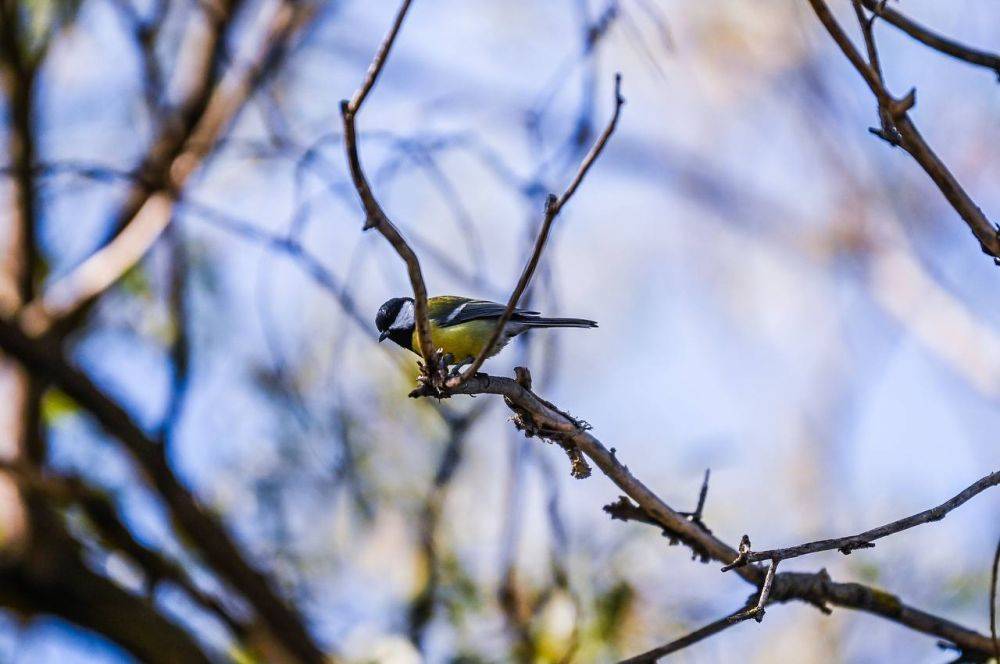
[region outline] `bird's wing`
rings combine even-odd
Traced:
[[[444,327],[456,325],[473,320],[495,318],[499,318],[505,309],[505,305],[483,300],[477,300],[453,296],[432,297],[430,307],[430,315],[437,325]],[[537,316],[538,312],[521,309],[516,309],[515,314],[519,316]]]

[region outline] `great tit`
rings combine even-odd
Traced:
[[[428,299],[428,312],[433,346],[452,356],[454,362],[460,365],[471,363],[487,344],[506,306],[497,303],[456,296],[437,296]],[[419,342],[415,327],[414,300],[410,297],[388,299],[380,308],[375,320],[380,342],[388,338],[400,346],[420,355]],[[488,356],[495,355],[514,337],[532,328],[596,328],[598,323],[591,320],[576,318],[555,318],[541,317],[539,312],[516,309]]]

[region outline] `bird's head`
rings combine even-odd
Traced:
[[[408,340],[415,325],[414,310],[414,299],[409,297],[389,299],[380,307],[375,319],[375,325],[380,333],[379,341],[397,336]]]

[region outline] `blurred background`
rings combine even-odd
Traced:
[[[363,217],[345,169],[338,102],[354,93],[397,8],[396,1],[202,2],[195,0],[1,0],[6,77],[0,120],[0,212],[7,258],[17,246],[17,186],[31,185],[34,310],[21,310],[25,327],[45,331],[72,310],[61,344],[68,358],[163,443],[169,465],[301,611],[318,644],[349,662],[608,662],[656,646],[740,607],[753,588],[667,543],[655,527],[611,521],[601,508],[619,495],[605,476],[574,481],[561,449],[517,434],[497,397],[410,400],[415,357],[376,341],[373,318],[382,301],[410,290],[402,263],[380,235],[361,232]],[[531,246],[546,192],[561,191],[613,109],[613,73],[622,72],[626,104],[616,135],[560,218],[527,301],[546,314],[594,318],[601,328],[530,334],[485,365],[495,375],[530,366],[538,393],[580,418],[672,507],[693,510],[705,469],[712,469],[704,520],[731,544],[746,532],[761,550],[860,531],[938,504],[997,467],[1000,388],[1000,294],[997,268],[912,158],[867,133],[878,122],[873,98],[804,2],[684,2],[669,0],[417,0],[358,122],[361,155],[379,200],[420,254],[430,292],[506,300]],[[835,552],[798,559],[785,566],[884,587],[910,604],[986,633],[989,566],[1000,531],[1000,496],[986,492],[939,523],[907,531],[847,557]],[[988,216],[1000,217],[1000,93],[994,72],[948,59],[879,21],[874,26],[890,91],[919,90],[913,120]],[[680,653],[679,662],[944,662],[934,639],[863,613],[790,603]],[[108,498],[135,539],[183,566],[202,590],[225,599],[227,591],[195,555],[122,447],[61,391],[39,395],[45,474],[77,477]],[[141,567],[108,544],[71,503],[57,510],[91,570],[144,597],[219,660],[266,661],[216,615],[168,582],[149,588]],[[5,599],[0,626],[0,661],[120,662],[133,656],[101,635]],[[1000,50],[1000,23],[994,2],[907,0],[900,11],[968,45]],[[1,379],[5,454],[17,456],[24,387],[11,363]],[[135,218],[119,264],[81,279],[79,271]],[[830,3],[859,46],[861,41],[849,2]],[[13,61],[38,60],[30,94]],[[174,183],[177,198],[149,196],[154,177]],[[2,288],[7,313],[18,306],[9,271]],[[31,168],[18,170],[29,128]]]

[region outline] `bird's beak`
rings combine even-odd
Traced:
[[[380,333],[378,341],[381,342],[387,338],[389,334],[389,330],[385,330]]]

